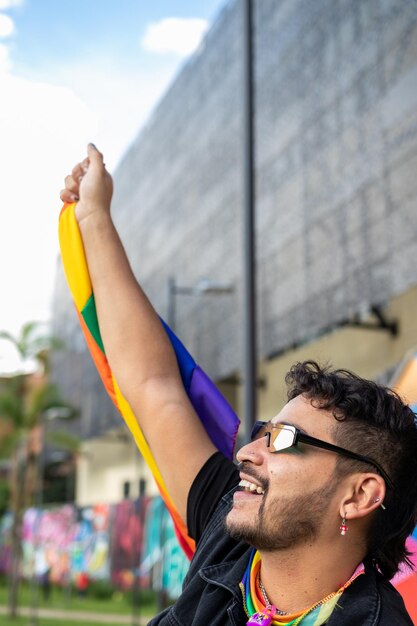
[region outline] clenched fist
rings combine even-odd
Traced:
[[[75,212],[78,223],[93,213],[98,211],[103,212],[109,212],[113,190],[113,182],[111,176],[107,171],[103,162],[103,156],[91,142],[87,147],[88,156],[74,167],[70,175],[65,178],[65,188],[61,191],[60,196],[63,201],[69,203],[77,202]]]

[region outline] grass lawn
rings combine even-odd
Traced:
[[[88,594],[85,598],[78,597],[75,591],[69,594],[68,589],[52,588],[49,599],[45,600],[42,596],[41,590],[38,590],[38,606],[44,608],[94,612],[98,613],[128,615],[132,614],[132,598],[131,594],[124,594],[115,590],[109,597],[98,598]],[[140,615],[151,616],[157,612],[155,593],[149,590],[141,590],[139,596],[139,611]],[[31,594],[30,587],[26,584],[20,585],[19,602],[19,606],[26,607],[31,605]],[[6,606],[8,602],[8,591],[5,584],[0,584],[0,605]],[[1,615],[0,620],[1,626],[9,626],[7,622],[2,622],[5,618]],[[59,621],[60,626],[64,626],[64,622]],[[17,625],[20,626],[20,622],[13,622]]]
[[[38,620],[38,626],[80,626],[80,621],[59,620],[55,619],[57,618],[49,619],[42,618]],[[19,617],[15,619],[10,618],[5,616],[0,616],[0,622],[2,626],[28,626],[29,622],[29,617]],[[92,622],[85,622],[85,626],[120,626],[120,623],[111,624],[107,624]]]

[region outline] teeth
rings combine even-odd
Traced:
[[[252,493],[256,493],[260,495],[264,493],[263,489],[259,486],[251,482],[244,479],[242,479],[239,484],[240,487],[247,491],[249,491]]]

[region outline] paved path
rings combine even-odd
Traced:
[[[41,608],[37,611],[38,618],[55,619],[64,619],[82,622],[93,622],[107,624],[115,624],[122,626],[128,624],[138,626],[146,626],[150,618],[140,617],[134,621],[131,615],[110,614],[96,613],[84,611],[76,611]],[[18,616],[24,616],[29,617],[31,614],[29,607],[19,607]],[[8,613],[8,608],[4,606],[0,606],[0,615],[4,615]]]

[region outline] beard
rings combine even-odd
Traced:
[[[338,481],[334,479],[327,485],[304,495],[282,497],[278,495],[269,497],[269,492],[267,487],[264,493],[257,517],[252,523],[246,519],[236,519],[237,515],[230,512],[225,519],[226,530],[232,538],[246,543],[259,550],[266,551],[284,550],[294,546],[311,542],[318,536],[320,530],[331,499],[337,489]],[[246,466],[244,472],[249,475],[250,471]]]

